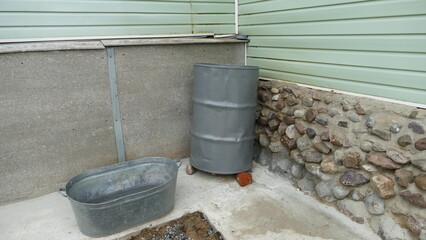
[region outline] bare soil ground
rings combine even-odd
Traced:
[[[138,234],[129,238],[129,240],[222,240],[224,239],[221,233],[216,230],[208,221],[201,212],[196,212],[187,214],[179,218],[165,223],[161,225],[147,228],[144,229]]]

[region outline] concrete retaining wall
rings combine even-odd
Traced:
[[[48,45],[52,43],[11,45],[0,46],[0,190],[0,205],[42,195],[56,190],[63,185],[73,176],[86,170],[118,162],[112,113],[106,50],[100,41],[83,44],[74,42]],[[192,77],[191,73],[193,63],[202,62],[240,64],[244,63],[244,43],[235,41],[211,42],[205,45],[201,39],[198,43],[184,44],[126,46],[116,47],[116,68],[127,160],[148,156],[162,156],[177,158],[189,156],[189,141]]]

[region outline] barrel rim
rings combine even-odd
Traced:
[[[204,63],[197,63],[193,66],[200,67],[218,68],[231,69],[240,69],[259,70],[259,68],[258,66],[242,65],[226,64],[222,64]]]

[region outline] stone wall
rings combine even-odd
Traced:
[[[318,197],[318,199],[332,205],[359,224],[368,224],[384,239],[426,239],[426,111],[403,105],[313,89],[281,81],[260,81],[259,88],[256,127],[257,142],[255,158],[261,165],[268,166],[269,170],[291,181],[300,190]]]

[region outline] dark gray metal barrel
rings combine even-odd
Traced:
[[[252,157],[254,136],[256,97],[256,93],[258,84],[259,68],[254,66],[227,65],[211,64],[194,64],[194,70],[193,105],[193,110],[191,132],[191,149],[190,164],[196,168],[207,172],[221,174],[233,174],[243,172],[252,168]]]

